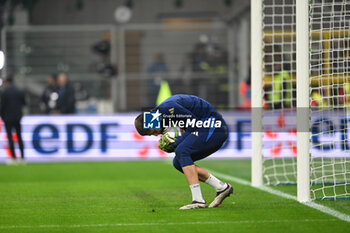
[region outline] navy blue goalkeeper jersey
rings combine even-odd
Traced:
[[[223,119],[222,118],[221,114],[214,109],[211,104],[204,100],[196,96],[190,95],[179,94],[168,98],[159,105],[155,107],[155,112],[157,109],[161,113],[167,115],[171,114],[176,115],[191,116],[191,118],[195,118],[198,120],[202,120],[210,118],[208,117],[213,117],[219,120]]]
[[[176,95],[167,99],[159,105],[155,107],[154,111],[161,113],[163,120],[163,128],[174,126],[180,127],[185,129],[185,131],[181,136],[177,137],[173,143],[175,147],[175,155],[173,162],[175,168],[182,172],[182,168],[188,166],[193,165],[195,161],[200,160],[214,153],[221,148],[223,144],[228,138],[228,128],[220,113],[219,113],[206,101],[198,97],[190,95]],[[176,118],[172,120],[178,121],[179,125],[165,125],[165,121],[167,117]],[[180,126],[180,122],[183,122],[186,121],[186,126],[184,127]],[[198,122],[195,124],[189,122]],[[215,122],[215,124],[211,124],[211,122]]]
[[[171,120],[181,120],[196,119],[196,121],[206,121],[207,119],[219,121],[223,124],[219,127],[227,128],[226,124],[221,114],[214,109],[211,104],[204,100],[198,97],[191,95],[185,95],[181,94],[179,95],[175,95],[169,98],[164,101],[153,110],[157,111],[158,109],[164,119],[166,116],[164,115],[174,115],[176,118]],[[188,127],[183,127],[185,130],[184,134],[176,140],[176,144],[180,143],[190,134],[195,131],[200,132],[201,137],[205,137],[207,142],[211,137],[215,131],[215,127],[211,126],[208,128],[193,126]]]

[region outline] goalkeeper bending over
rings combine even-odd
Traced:
[[[204,182],[213,187],[217,192],[215,200],[210,203],[209,207],[217,207],[227,197],[233,192],[233,188],[231,184],[222,182],[204,169],[194,164],[194,162],[205,158],[219,150],[228,137],[228,128],[222,116],[206,101],[198,97],[189,95],[176,95],[167,99],[152,110],[162,114],[164,117],[171,114],[175,115],[175,120],[180,121],[188,121],[186,118],[198,121],[212,120],[221,123],[220,128],[218,125],[205,128],[197,125],[185,128],[183,135],[174,140],[167,135],[164,128],[156,129],[145,129],[143,126],[143,114],[140,114],[135,120],[135,127],[140,135],[145,136],[163,134],[159,141],[159,148],[167,152],[175,152],[176,155],[173,161],[174,167],[185,175],[192,193],[192,203],[179,208],[182,209],[187,209],[204,208],[208,207],[202,196],[199,181]]]

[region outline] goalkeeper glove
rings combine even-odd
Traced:
[[[163,135],[162,135],[158,143],[158,147],[162,150],[168,153],[174,152],[175,151],[176,143],[175,145],[175,140],[173,140],[173,139],[168,136],[170,135],[165,134]]]

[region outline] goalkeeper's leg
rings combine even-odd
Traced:
[[[182,168],[177,158],[174,158],[173,163],[174,167],[181,172],[184,173],[189,184],[192,192],[192,201],[198,203],[196,202],[200,202],[204,203],[204,201],[201,193],[199,183],[198,185],[198,180],[202,181],[202,182],[206,183],[215,189],[217,193],[215,198],[208,207],[216,207],[222,203],[224,199],[231,195],[233,192],[233,188],[231,184],[223,182],[208,172],[203,168],[196,165],[187,166]],[[187,210],[189,205],[185,206]],[[196,208],[202,208],[201,206]]]
[[[215,189],[217,193],[215,198],[211,204],[210,203],[209,207],[218,207],[222,202],[222,201],[233,193],[233,188],[231,184],[223,182],[208,172],[204,169],[196,165],[197,175],[198,173],[199,180],[206,183]]]
[[[208,206],[204,200],[201,192],[197,170],[190,155],[191,155],[192,149],[191,144],[191,140],[187,140],[179,144],[175,150],[176,156],[174,159],[174,166],[179,170],[183,172],[186,178],[190,188],[192,195],[192,203],[179,208],[183,210],[186,209],[205,208]],[[192,139],[189,135],[186,139]]]
[[[184,173],[192,191],[193,203],[205,203],[200,190],[199,180],[203,181],[214,188],[217,193],[216,197],[209,207],[215,207],[222,203],[222,201],[232,193],[233,193],[233,189],[231,185],[221,181],[214,176],[210,174],[204,169],[198,166],[194,165],[194,161],[201,160],[214,153],[219,149],[227,138],[227,127],[226,127],[216,129],[214,134],[209,139],[207,130],[203,130],[196,134],[191,134],[187,136],[185,140],[178,145],[175,150],[176,157],[174,159],[174,166],[180,171]],[[190,207],[191,204],[180,208],[182,209]],[[202,208],[197,206],[194,208]]]

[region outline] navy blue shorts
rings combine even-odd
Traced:
[[[193,165],[195,161],[197,161],[205,158],[219,150],[224,143],[228,137],[228,128],[225,123],[219,128],[215,128],[214,132],[211,135],[208,140],[208,136],[210,129],[206,129],[202,128],[203,129],[194,130],[176,147],[175,152],[176,156],[173,160],[173,164],[176,169],[183,173],[182,167]]]

